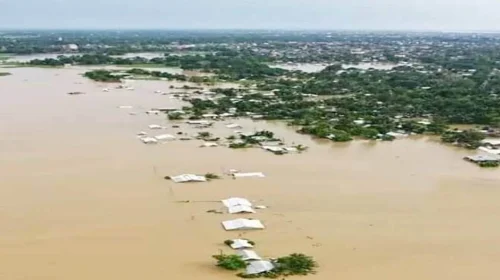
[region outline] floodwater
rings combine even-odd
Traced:
[[[341,66],[345,69],[354,68],[362,70],[367,70],[371,69],[380,70],[384,70],[386,71],[391,70],[396,67],[400,66],[402,66],[394,63],[377,63],[367,62],[369,63],[349,64],[345,64]]]
[[[23,63],[28,62],[32,60],[39,59],[41,60],[46,59],[55,59],[59,56],[63,55],[64,56],[69,56],[73,54],[55,53],[51,53],[49,54],[40,54],[20,55],[10,55],[6,58],[8,58],[8,62],[16,62]]]
[[[319,72],[326,68],[329,64],[309,63],[283,63],[281,64],[274,64],[270,65],[270,67],[283,69],[291,71],[300,71],[308,73],[314,73]],[[391,70],[400,65],[391,63],[360,63],[358,64],[343,64],[342,67],[344,69],[354,68],[362,70],[374,69],[377,70]]]
[[[269,65],[270,67],[283,69],[291,71],[300,71],[308,73],[312,73],[319,72],[326,68],[328,66],[327,64],[307,63],[282,63],[278,64],[273,64]]]
[[[39,59],[41,60],[50,58],[55,59],[59,56],[65,56],[82,55],[85,53],[48,53],[46,54],[41,54],[19,55],[12,55],[8,56],[8,61],[11,62],[22,62],[20,63],[28,62],[35,59]],[[141,53],[129,53],[121,55],[115,55],[111,57],[120,58],[131,58],[140,57],[148,59],[159,58],[163,57],[165,53],[157,52],[143,52]]]
[[[247,131],[265,128],[273,131],[287,142],[308,145],[310,150],[302,154],[277,156],[259,149],[232,150],[225,147],[199,148],[201,141],[174,142],[150,146],[142,144],[134,134],[142,130],[152,133],[196,132],[180,122],[181,129],[174,129],[164,116],[149,116],[141,112],[154,107],[181,107],[183,103],[164,95],[154,94],[155,89],[167,91],[171,83],[156,81],[135,81],[135,91],[120,90],[102,91],[104,87],[114,87],[89,81],[80,76],[82,69],[8,69],[13,75],[0,78],[0,222],[2,229],[0,236],[0,279],[89,280],[238,279],[234,274],[218,270],[210,257],[221,250],[231,252],[221,243],[226,239],[242,236],[257,242],[256,250],[262,257],[274,257],[299,252],[314,256],[320,266],[316,275],[304,277],[313,280],[420,279],[441,280],[497,279],[500,260],[500,202],[500,169],[484,170],[461,159],[470,152],[445,146],[426,138],[400,140],[390,143],[360,141],[344,144],[316,141],[281,124],[235,120]],[[236,216],[212,214],[205,211],[222,207],[216,201],[231,196],[245,197],[270,207],[250,216],[262,220],[267,229],[256,232],[224,232],[219,223]],[[162,178],[180,173],[219,173],[232,168],[266,173],[267,177],[259,179],[225,179],[199,184],[175,184]],[[222,136],[230,134],[224,123],[218,123],[211,133]],[[147,130],[147,124],[160,124],[170,127],[163,132]],[[84,91],[85,95],[69,96],[69,91]],[[117,109],[121,105],[135,106],[132,110]]]

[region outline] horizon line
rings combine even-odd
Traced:
[[[154,28],[132,27],[120,28],[104,27],[100,28],[92,27],[56,28],[34,27],[0,27],[0,32],[11,31],[167,31],[174,32],[178,31],[203,32],[215,32],[222,31],[226,32],[230,31],[235,32],[319,32],[323,33],[330,32],[351,32],[374,33],[483,33],[496,34],[500,33],[500,29],[495,30],[479,29],[453,30],[455,29],[359,29],[339,28],[335,29],[323,28],[192,28],[188,27],[184,28]]]

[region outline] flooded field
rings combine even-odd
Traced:
[[[171,83],[156,81],[134,81],[134,91],[112,89],[110,85],[91,82],[80,76],[82,68],[62,69],[11,68],[12,76],[0,77],[0,223],[3,229],[0,238],[0,279],[75,280],[239,279],[233,274],[220,271],[214,266],[211,255],[230,250],[221,243],[226,239],[238,237],[240,233],[224,232],[220,221],[236,218],[228,214],[210,214],[205,211],[221,207],[217,200],[233,196],[244,197],[270,207],[251,216],[262,220],[267,229],[256,232],[244,232],[240,235],[257,243],[256,251],[263,257],[276,257],[296,252],[313,255],[320,265],[317,274],[302,278],[311,280],[422,279],[441,280],[498,279],[497,267],[500,260],[499,224],[500,170],[483,170],[461,159],[470,152],[445,146],[427,138],[405,139],[389,143],[358,141],[342,144],[314,140],[278,123],[254,122],[247,120],[230,120],[243,126],[242,132],[267,128],[289,143],[303,144],[311,147],[306,153],[277,156],[259,149],[233,150],[226,147],[200,148],[201,141],[176,141],[158,145],[144,145],[136,137],[137,132],[174,134],[178,131],[193,133],[200,131],[181,123],[168,122],[164,115],[148,115],[143,112],[155,107],[180,107],[186,104],[167,95],[153,94],[157,90],[169,92]],[[266,178],[224,179],[200,184],[177,184],[164,180],[163,176],[184,173],[221,173],[232,168],[266,173]],[[210,130],[216,136],[225,136],[232,133],[223,121]],[[159,132],[148,130],[149,123],[163,125],[168,128]],[[87,94],[72,96],[66,93],[79,90]],[[117,109],[123,105],[133,106],[133,109]]]

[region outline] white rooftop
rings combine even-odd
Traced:
[[[236,178],[255,177],[257,177],[262,178],[266,176],[261,172],[254,172],[252,173],[235,173],[232,175]]]
[[[500,139],[488,138],[489,139],[485,139],[481,141],[481,143],[486,144],[493,145],[491,146],[496,146],[500,145]]]
[[[479,147],[478,149],[487,153],[498,155],[500,155],[500,149],[490,149],[486,147]]]
[[[217,143],[213,142],[206,142],[201,146],[204,147],[217,147],[218,145]]]
[[[234,124],[229,124],[225,126],[228,128],[233,129],[237,128],[241,128],[242,127],[238,124],[232,123]]]
[[[252,248],[253,248],[253,245],[250,244],[248,240],[244,239],[236,239],[232,240],[233,243],[229,246],[234,249]]]
[[[250,262],[246,269],[246,274],[252,275],[270,271],[274,269],[274,265],[269,261],[259,260],[258,261],[254,261]]]
[[[183,174],[176,176],[172,176],[171,179],[173,181],[176,183],[195,182],[206,182],[207,180],[205,176],[200,176],[192,174]]]
[[[163,135],[158,135],[154,137],[156,139],[161,141],[163,140],[167,141],[165,140],[175,140],[176,138],[175,136],[168,134],[161,134]]]
[[[203,124],[207,125],[211,123],[210,122],[205,120],[189,120],[191,121],[187,121],[186,123],[196,125],[205,125]]]
[[[154,124],[152,124],[148,126],[150,129],[162,129],[162,126]]]
[[[247,206],[252,206],[252,203],[246,199],[244,198],[232,197],[234,198],[229,198],[221,201],[226,207],[230,207],[242,205]]]
[[[268,151],[275,152],[284,152],[284,149],[282,147],[276,146],[262,146],[262,148]]]
[[[223,227],[228,231],[235,230],[247,230],[260,229],[264,229],[264,225],[259,221],[261,220],[240,219],[234,219],[236,220],[231,220],[222,222]]]
[[[155,138],[149,137],[144,137],[139,139],[141,140],[141,141],[146,144],[156,144],[158,142]]]
[[[255,251],[251,250],[241,250],[237,252],[237,256],[238,254],[244,261],[255,260],[261,260],[261,258]]]

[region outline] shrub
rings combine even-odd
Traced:
[[[229,148],[235,149],[246,148],[248,147],[247,143],[231,143],[229,146]]]
[[[178,112],[176,112],[168,114],[168,119],[171,120],[181,120],[183,119],[182,114]]]
[[[317,267],[317,263],[313,259],[312,257],[301,254],[294,253],[288,256],[279,258],[277,259],[275,272],[281,275],[306,275],[314,272],[315,268]]]
[[[299,151],[304,151],[308,149],[308,147],[301,144],[300,144],[296,146],[296,149]]]
[[[205,139],[205,138],[209,138],[211,137],[211,133],[209,132],[199,132],[198,134],[198,138]]]
[[[382,141],[391,141],[395,140],[395,137],[394,136],[385,134],[385,136],[384,134],[381,138]]]
[[[225,269],[234,271],[237,270],[242,269],[246,267],[246,263],[242,260],[240,256],[236,255],[226,255],[222,253],[218,255],[214,255],[213,258],[217,260],[217,264],[216,265]]]
[[[220,176],[216,174],[212,173],[207,173],[206,175],[205,173],[205,177],[210,180],[213,179],[220,179]]]
[[[491,161],[489,162],[480,162],[479,165],[481,167],[488,168],[495,167],[499,167],[500,165],[500,161]]]

